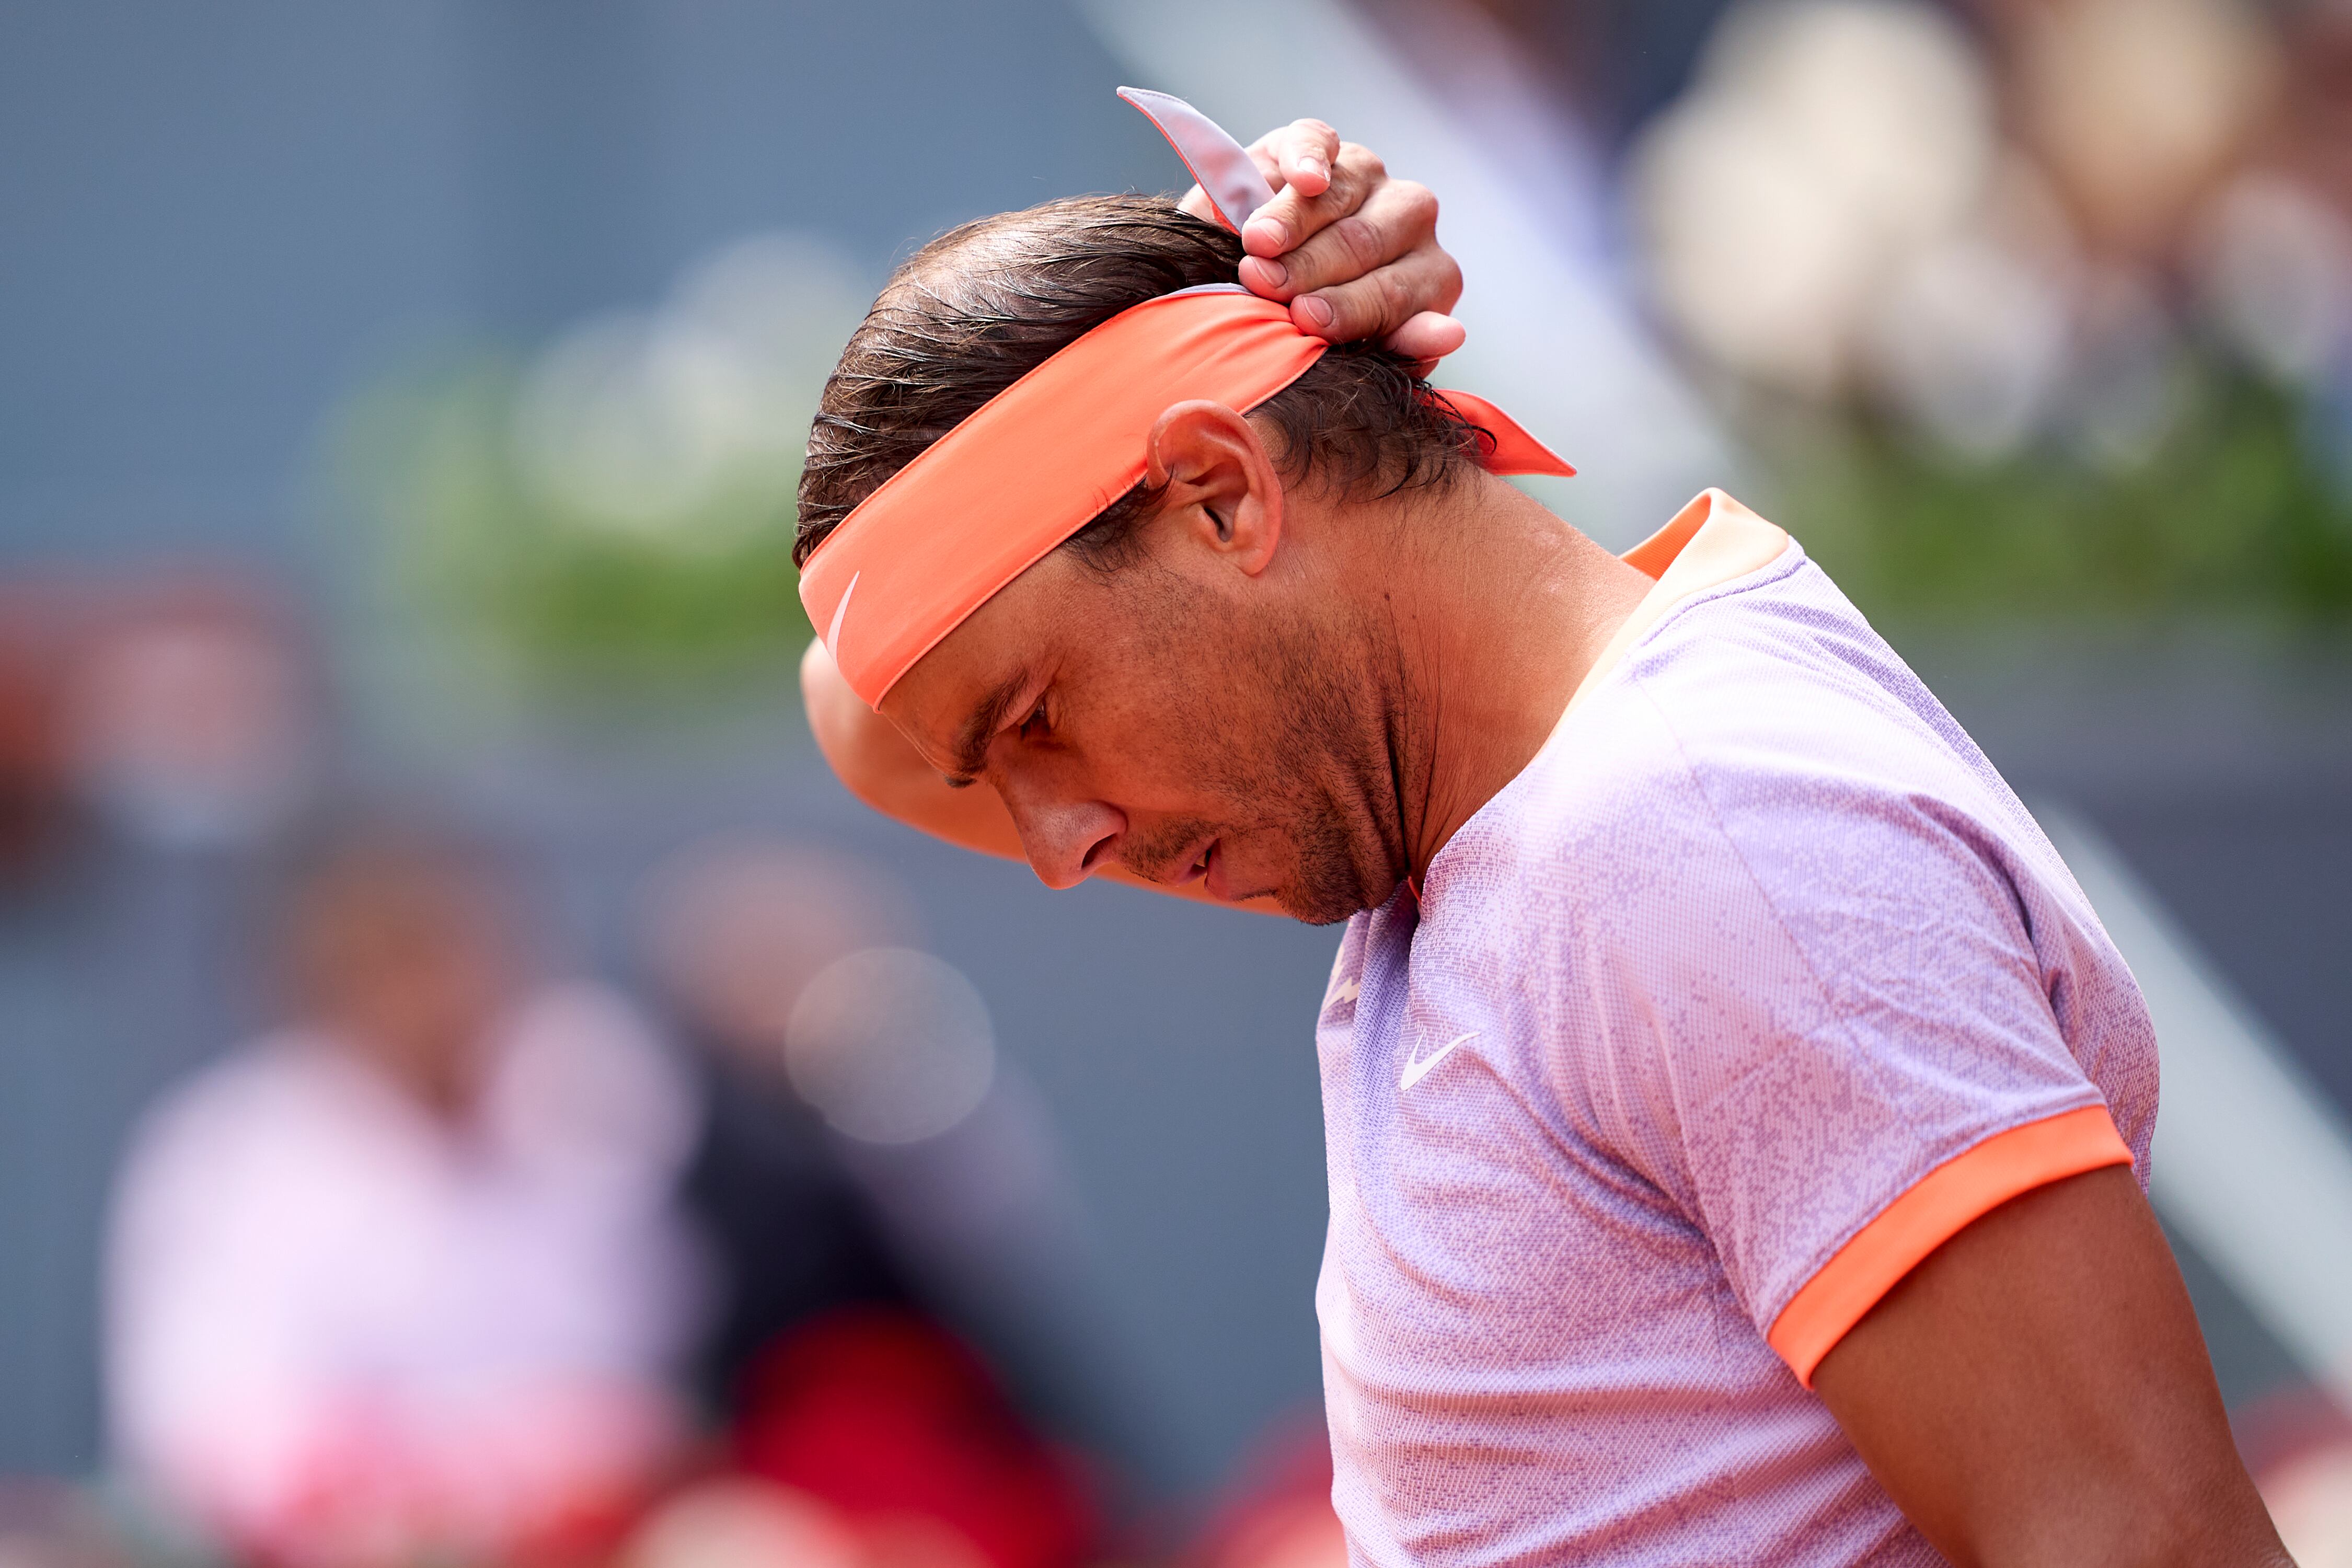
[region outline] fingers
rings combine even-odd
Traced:
[[[1461,273],[1452,258],[1432,243],[1353,280],[1297,296],[1291,302],[1292,320],[1303,330],[1337,342],[1388,338],[1405,330],[1418,317],[1449,309],[1461,296]],[[1433,347],[1443,335],[1440,329],[1420,328],[1423,340]]]
[[[1426,310],[1412,317],[1385,339],[1385,347],[1415,362],[1416,374],[1427,375],[1442,358],[1460,348],[1466,339],[1466,328],[1453,317]]]
[[[1274,298],[1292,298],[1357,279],[1423,250],[1434,250],[1439,203],[1428,188],[1412,182],[1384,180],[1368,193],[1352,211],[1332,221],[1276,258],[1253,258],[1244,266],[1280,289]],[[1415,309],[1448,310],[1458,298],[1458,277],[1452,295],[1423,300]]]
[[[1320,196],[1331,183],[1334,163],[1343,148],[1336,131],[1324,121],[1304,118],[1267,134],[1251,150],[1276,191],[1294,189],[1306,197]]]
[[[1271,258],[1285,255],[1327,226],[1357,210],[1386,180],[1386,170],[1379,157],[1356,143],[1341,143],[1320,190],[1311,191],[1298,184],[1286,184],[1242,230],[1245,248],[1254,256]]]
[[[1266,133],[1245,150],[1271,188],[1277,193],[1297,185],[1307,196],[1322,194],[1330,184],[1332,165],[1341,148],[1336,131],[1319,120],[1303,119]],[[1202,186],[1196,184],[1179,200],[1180,210],[1205,221],[1218,221],[1214,206]]]
[[[1276,193],[1244,226],[1240,280],[1255,294],[1291,305],[1294,321],[1303,329],[1339,342],[1374,338],[1426,366],[1460,346],[1466,333],[1448,314],[1463,292],[1460,268],[1436,241],[1438,203],[1433,194],[1418,183],[1390,179],[1381,159],[1360,144],[1342,142],[1326,122],[1304,119],[1263,136],[1249,151]],[[1185,210],[1207,216],[1210,205],[1197,189],[1185,198]]]

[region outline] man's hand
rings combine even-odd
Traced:
[[[1818,1365],[1814,1386],[1883,1486],[1932,1544],[1953,1563],[2089,1568],[2234,1563],[2288,1568],[2288,1560],[2237,1455],[2194,1313],[2159,1226],[2127,1169],[2116,1166],[2071,1177],[2021,1196],[1969,1225],[1898,1283]]]
[[[1276,194],[1242,229],[1246,256],[1239,279],[1255,294],[1290,305],[1293,321],[1302,330],[1338,342],[1380,338],[1391,349],[1429,365],[1463,344],[1466,330],[1448,314],[1463,291],[1460,268],[1436,242],[1437,199],[1424,185],[1390,178],[1381,159],[1360,145],[1342,142],[1331,126],[1309,118],[1269,132],[1247,149]],[[1213,220],[1207,196],[1196,186],[1181,201],[1183,211]]]

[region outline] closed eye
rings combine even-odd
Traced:
[[[1052,732],[1045,703],[1042,699],[1028,718],[1020,725],[1018,732],[1022,740],[1033,742],[1041,740]]]

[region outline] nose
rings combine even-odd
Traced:
[[[1075,887],[1102,864],[1112,843],[1127,825],[1122,812],[1097,799],[1056,799],[1045,793],[1015,786],[1004,792],[1028,860],[1039,879],[1056,891]]]

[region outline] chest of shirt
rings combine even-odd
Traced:
[[[1714,1317],[1733,1308],[1705,1237],[1667,1195],[1589,1137],[1548,1081],[1542,1008],[1507,975],[1427,943],[1415,954],[1410,911],[1390,910],[1351,928],[1318,1022],[1332,1214],[1326,1257],[1326,1307],[1345,1300],[1349,1341],[1368,1356],[1415,1363],[1425,1349],[1456,1360],[1468,1346],[1502,1363],[1602,1354],[1631,1322],[1660,1322],[1642,1300],[1706,1305],[1685,1329],[1715,1339]]]

